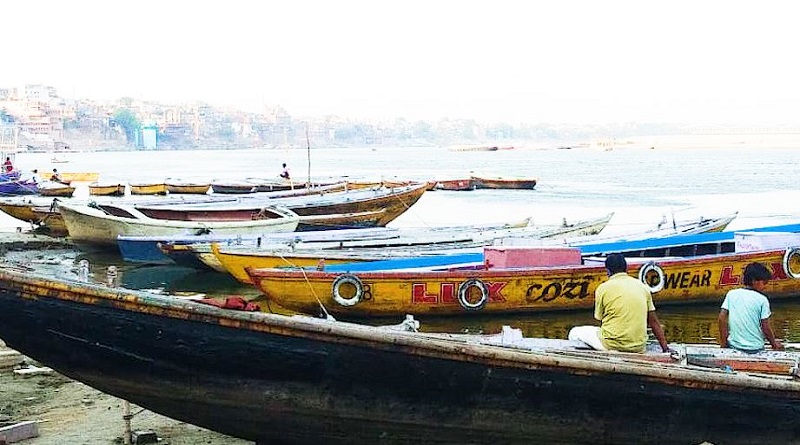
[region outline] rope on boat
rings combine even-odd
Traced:
[[[305,268],[296,265],[287,259],[282,255],[279,254],[279,258],[289,265],[294,268],[298,268],[302,273],[303,277],[309,288],[309,289],[320,307],[326,320],[335,320],[335,318],[329,313],[319,297],[318,296],[310,282],[307,276]]]

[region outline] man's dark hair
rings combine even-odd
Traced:
[[[608,271],[611,275],[622,272],[626,272],[627,268],[627,263],[624,256],[619,253],[615,253],[608,255],[605,261],[605,266]]]
[[[750,286],[756,281],[767,281],[772,278],[772,274],[767,267],[760,263],[749,263],[744,269],[743,282],[745,286]]]

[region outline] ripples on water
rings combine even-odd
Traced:
[[[606,152],[588,149],[556,150],[513,150],[489,152],[451,152],[442,147],[311,149],[311,177],[392,178],[426,179],[463,177],[475,174],[534,177],[540,180],[535,190],[450,192],[438,191],[426,193],[416,205],[390,225],[397,227],[484,223],[517,220],[531,215],[536,224],[560,224],[563,218],[570,220],[592,218],[614,211],[615,215],[605,232],[618,233],[653,227],[662,217],[684,219],[739,211],[729,230],[799,221],[795,203],[800,202],[800,149],[731,147],[706,149],[618,149]],[[277,178],[282,163],[287,161],[294,177],[303,182],[308,174],[308,150],[267,150],[108,152],[66,154],[58,156],[70,162],[56,166],[63,171],[100,171],[102,180],[141,181],[166,178],[240,180],[248,177]],[[130,287],[207,293],[213,296],[236,294],[255,296],[258,292],[218,273],[171,267],[122,265],[122,284]],[[504,325],[522,328],[526,335],[564,339],[571,326],[594,323],[590,310],[581,312],[460,319],[421,319],[424,330],[495,333]],[[669,341],[712,343],[717,340],[717,305],[658,308]],[[773,326],[780,337],[792,342],[800,339],[800,303],[773,303]],[[48,167],[51,154],[19,154],[16,162],[22,169]],[[91,260],[98,277],[106,265],[122,263],[118,255],[94,252],[82,254]],[[88,199],[88,190],[78,190],[76,199]]]

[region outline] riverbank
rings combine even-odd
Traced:
[[[39,436],[20,442],[28,445],[61,445],[66,444],[105,445],[122,443],[123,427],[123,401],[52,371],[40,371],[44,366],[27,357],[14,355],[0,339],[0,350],[4,355],[0,367],[0,426],[12,425],[26,421],[36,421]],[[54,269],[63,272],[74,267],[74,256],[77,252],[68,240],[16,230],[0,232],[0,250],[4,267],[26,270]],[[131,422],[132,430],[152,431],[158,436],[160,445],[184,445],[204,444],[223,445],[245,445],[251,442],[227,436],[166,417],[132,405],[131,412],[135,414]],[[30,374],[22,374],[13,372],[20,369],[36,370]]]
[[[36,421],[38,428],[38,437],[19,442],[28,445],[62,445],[67,444],[98,445],[121,444],[124,429],[122,400],[105,394],[79,382],[71,380],[53,371],[24,376],[14,373],[12,369],[0,369],[0,426],[26,421]],[[202,444],[225,445],[247,445],[251,442],[227,436],[153,413],[132,405],[131,412],[135,414],[131,421],[132,431],[153,431],[162,445],[189,445]],[[27,358],[24,367],[35,363]]]

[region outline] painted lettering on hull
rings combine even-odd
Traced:
[[[556,281],[545,284],[534,284],[528,287],[526,291],[526,301],[530,303],[541,302],[550,302],[560,298],[565,298],[571,300],[582,300],[589,296],[588,288],[589,290],[590,280],[585,281],[565,281],[567,282]]]
[[[457,303],[458,283],[450,282],[444,282],[439,285],[438,292],[433,293],[429,292],[426,283],[412,283],[411,287],[412,301],[413,304],[428,304],[451,303]],[[489,302],[506,302],[505,297],[502,293],[503,289],[507,284],[507,282],[485,282],[489,292]]]
[[[712,270],[703,270],[701,271],[688,271],[665,274],[665,278],[664,289],[684,289],[702,287],[710,287],[710,279],[712,275]]]
[[[734,266],[730,265],[723,267],[719,283],[722,286],[737,286],[743,283],[741,273],[745,267],[740,267],[737,274],[734,273]],[[782,263],[778,262],[768,263],[767,266],[772,272],[772,280],[784,280],[789,278],[784,270]]]

